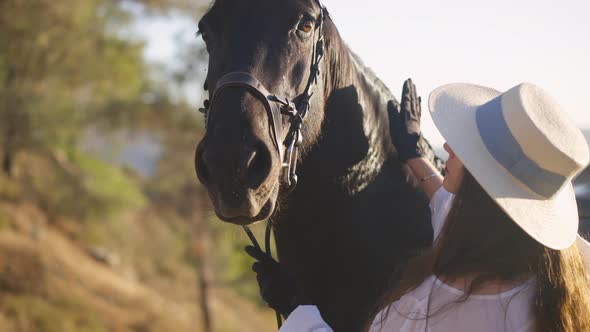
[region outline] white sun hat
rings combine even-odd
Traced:
[[[435,89],[430,95],[429,106],[433,120],[443,136],[467,169],[490,196],[526,233],[545,246],[558,250],[570,247],[576,240],[578,225],[578,215],[572,180],[588,163],[590,157],[587,143],[582,133],[549,95],[539,87],[529,83],[523,83],[503,93],[490,88],[469,84],[449,84]]]

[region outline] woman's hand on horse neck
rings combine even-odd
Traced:
[[[421,131],[421,98],[417,95],[416,87],[410,78],[404,82],[402,93],[401,104],[396,107],[391,103],[388,108],[390,124],[390,131],[393,143],[396,147],[400,161],[407,163],[418,180],[422,189],[430,199],[437,190],[442,186],[443,178],[435,166],[427,159],[420,143],[423,139]]]

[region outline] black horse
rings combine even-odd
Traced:
[[[319,30],[321,9],[317,0],[217,0],[198,24],[210,56],[207,83],[211,95],[220,78],[230,72],[246,72],[254,76],[273,93],[297,101],[307,84],[318,34],[323,33],[326,53],[320,65],[321,71],[302,130],[303,139],[298,169],[299,184],[288,194],[281,183],[282,163],[274,145],[272,121],[262,99],[250,89],[238,86],[223,89],[210,106],[207,132],[197,149],[195,164],[200,181],[206,186],[218,217],[227,222],[244,225],[272,217],[279,259],[301,279],[309,296],[319,307],[325,320],[338,331],[358,331],[381,292],[391,281],[392,272],[412,254],[432,243],[432,233],[427,198],[420,190],[408,167],[399,162],[389,134],[388,109],[398,107],[397,101],[388,89],[345,45],[331,19],[327,18]],[[431,159],[435,159],[429,145],[425,142]],[[282,123],[287,127],[289,119],[285,116]]]

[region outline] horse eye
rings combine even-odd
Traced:
[[[313,30],[314,24],[311,20],[308,20],[301,22],[298,27],[298,31],[299,30],[305,33],[309,33]]]

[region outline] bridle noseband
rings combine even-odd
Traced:
[[[285,172],[281,180],[286,186],[287,191],[291,191],[296,185],[298,180],[296,172],[298,154],[298,150],[302,143],[302,135],[301,131],[304,120],[310,108],[310,101],[313,94],[312,89],[316,85],[320,70],[319,69],[324,53],[323,26],[328,11],[319,3],[321,10],[318,28],[319,34],[313,52],[309,79],[297,105],[286,98],[282,98],[271,93],[266,88],[259,80],[250,73],[238,71],[225,74],[218,81],[210,102],[206,99],[205,107],[199,110],[205,115],[205,125],[207,129],[211,115],[210,111],[221,91],[226,88],[239,86],[248,89],[263,102],[271,120],[274,144],[277,150]],[[282,115],[288,116],[290,124],[284,142],[280,141],[285,133],[282,121]]]

